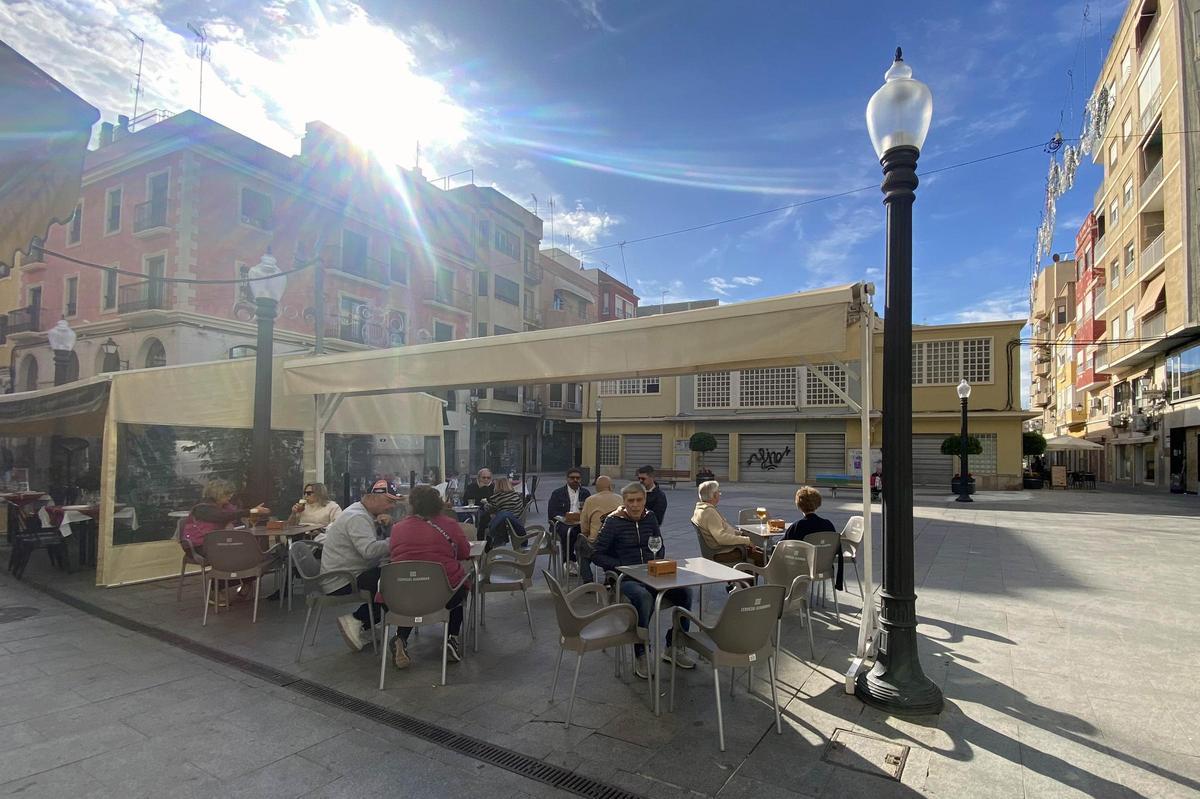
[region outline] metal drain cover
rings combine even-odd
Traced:
[[[908,746],[838,728],[834,732],[821,759],[833,765],[872,775],[894,780],[900,780],[910,749]]]
[[[40,613],[40,609],[35,607],[23,606],[11,606],[9,607],[0,607],[0,624],[16,622],[32,617]]]

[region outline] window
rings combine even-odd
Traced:
[[[924,342],[926,363],[926,384],[957,384],[959,377],[959,343],[956,339],[949,341],[936,341]],[[1065,315],[1065,309],[1060,308],[1059,313]]]
[[[489,295],[489,276],[488,272],[479,272],[477,279],[477,295],[485,297]]]
[[[697,408],[730,408],[731,400],[730,390],[731,386],[731,375],[729,371],[723,372],[710,372],[697,374],[695,380]]]
[[[534,293],[530,290],[526,289],[524,293],[524,306],[528,315],[532,315],[535,309]]]
[[[1112,332],[1111,339],[1114,343],[1114,345],[1118,345],[1121,338],[1121,318],[1118,314],[1113,320],[1111,327]]]
[[[1120,263],[1119,259],[1115,259],[1110,263],[1109,274],[1109,282],[1112,287],[1115,288],[1120,284]]]
[[[1084,365],[1084,352],[1082,348],[1079,348],[1076,353],[1076,364],[1077,370],[1081,370]]]
[[[913,343],[913,385],[955,385],[963,378],[972,383],[988,383],[993,381],[992,362],[992,339],[984,337],[959,340],[946,340],[919,342]]]
[[[498,325],[493,325],[493,335],[498,336],[516,333],[518,331],[511,329]]]
[[[107,191],[106,196],[105,225],[105,234],[111,234],[119,232],[121,227],[122,188],[118,187]]]
[[[148,344],[147,352],[144,363],[146,368],[156,368],[165,366],[167,362],[165,348],[161,341],[157,339],[151,339]]]
[[[1133,203],[1133,177],[1126,178],[1123,188],[1123,202],[1127,209]]]
[[[478,322],[477,325],[477,337],[487,337],[487,322]]]
[[[1110,205],[1110,217],[1112,228],[1115,231],[1119,230],[1120,212],[1120,202],[1118,198],[1114,198]]]
[[[561,292],[555,291],[552,302],[552,306],[554,310],[565,310],[566,304],[565,298]]]
[[[68,317],[75,316],[77,312],[78,288],[79,276],[72,276],[65,279],[65,290],[64,315]]]
[[[271,230],[273,226],[273,200],[269,195],[244,187],[241,191],[240,206],[240,218],[242,223],[264,230]]]
[[[495,231],[495,249],[507,255],[515,261],[519,259],[520,255],[520,242],[519,237],[502,228],[497,227]]]
[[[588,301],[580,298],[578,302],[578,309],[577,314],[580,319],[586,320],[588,317]]]
[[[1135,306],[1130,306],[1125,309],[1124,317],[1125,321],[1124,325],[1128,335],[1131,337],[1135,336]]]
[[[524,248],[524,272],[527,274],[533,274],[536,260],[536,254],[534,248],[530,245],[526,244]]]
[[[1127,46],[1121,65],[1120,79],[1122,83],[1130,77],[1133,59],[1133,49]]]
[[[515,386],[497,386],[492,389],[492,398],[495,400],[515,403],[520,402],[520,396],[519,387]]]
[[[606,316],[609,312],[610,304],[610,295],[607,291],[602,294],[602,311]]]
[[[1108,164],[1110,168],[1114,167],[1116,165],[1118,154],[1118,144],[1114,142],[1108,147]]]
[[[108,269],[104,271],[103,280],[103,310],[111,310],[117,306],[118,283],[118,272],[114,269]]]
[[[1150,132],[1161,97],[1160,86],[1161,79],[1159,59],[1159,53],[1157,49],[1150,59],[1138,88],[1139,108],[1143,125],[1143,133]]]
[[[448,305],[453,305],[455,300],[454,277],[454,270],[438,267],[435,278],[435,301]]]
[[[1066,303],[1057,303],[1055,323],[1059,325],[1064,325],[1067,321],[1067,307]]]
[[[740,406],[745,407],[782,407],[795,406],[797,402],[797,375],[795,367],[771,367],[766,368],[743,370],[740,377]]]
[[[919,385],[924,383],[924,343],[912,342],[912,384]]]
[[[366,336],[365,332],[369,314],[367,302],[353,297],[343,296],[340,300],[340,313],[339,318],[340,328],[338,337],[346,341],[365,343]]]
[[[1125,274],[1128,275],[1132,274],[1135,268],[1135,250],[1133,242],[1130,242],[1126,244],[1124,252],[1124,260]]]
[[[961,344],[962,354],[962,379],[966,379],[970,383],[992,383],[992,373],[991,338],[975,338],[973,339],[964,339]]]
[[[407,318],[405,312],[392,310],[388,316],[388,342],[389,346],[404,346],[406,342]]]
[[[347,230],[343,230],[342,237],[341,267],[343,271],[359,276],[366,276],[367,268],[368,240],[366,236]]]
[[[599,439],[599,462],[603,465],[617,465],[619,462],[619,435],[601,435]]]
[[[478,238],[478,246],[482,249],[486,249],[490,248],[491,228],[490,221],[484,220],[480,220],[478,229],[479,233]]]
[[[80,243],[81,237],[83,203],[82,199],[77,205],[68,226],[67,241],[67,245],[76,245]]]
[[[395,284],[402,284],[407,285],[409,281],[409,267],[410,259],[409,254],[404,248],[393,245],[390,249],[389,266],[389,277],[391,282]]]
[[[450,324],[434,320],[434,340],[438,342],[452,341],[454,338],[454,327]]]
[[[1195,396],[1200,394],[1200,343],[1168,357],[1168,377],[1171,388],[1171,399],[1176,401]]]
[[[820,364],[806,368],[805,397],[805,404],[809,406],[831,406],[844,404],[844,400],[818,377],[818,373],[825,377],[844,393],[847,387],[847,379],[845,371],[835,364]]]
[[[1132,112],[1128,112],[1125,116],[1122,122],[1122,133],[1123,141],[1126,145],[1130,142],[1133,133],[1132,120]]]
[[[500,300],[513,305],[520,305],[520,294],[521,290],[519,284],[496,274],[494,281],[494,296]]]
[[[601,381],[600,388],[601,395],[616,396],[650,394],[660,394],[660,386],[659,377],[652,378],[637,378]]]

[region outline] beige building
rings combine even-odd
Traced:
[[[1074,320],[1075,307],[1072,298],[1076,272],[1076,261],[1056,257],[1036,276],[1032,289],[1032,313],[1029,321],[1032,339],[1030,405],[1040,415],[1031,421],[1030,426],[1049,436],[1057,435],[1061,412],[1066,410],[1060,377],[1063,357],[1067,357],[1062,344],[1066,332]]]
[[[844,362],[705,373],[691,376],[629,378],[590,384],[585,391],[583,463],[595,464],[596,437],[593,430],[596,400],[602,400],[602,425],[599,437],[601,472],[630,479],[642,464],[695,473],[700,460],[686,445],[693,432],[710,432],[717,439],[718,448],[705,456],[705,464],[721,480],[799,484],[826,475],[858,474],[863,462],[859,418],[829,384],[854,397],[859,396],[861,361],[854,359]],[[1021,427],[1030,414],[1020,410],[1019,339],[1022,320],[913,328],[913,443],[914,483],[948,488],[957,468],[957,459],[940,453],[943,440],[960,432],[960,410],[955,388],[963,376],[973,385],[969,431],[983,443],[983,454],[971,458],[970,469],[981,489],[1021,488]],[[882,387],[878,365],[882,363],[882,323],[874,334],[874,408],[882,408]],[[878,462],[882,431],[875,413],[869,463]],[[862,341],[852,327],[848,341]]]

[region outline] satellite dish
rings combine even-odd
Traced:
[[[417,341],[419,344],[423,344],[431,342],[433,337],[429,330],[422,328],[417,331]]]

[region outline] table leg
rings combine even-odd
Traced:
[[[654,671],[654,712],[656,716],[660,715],[660,690],[661,654],[658,649],[662,640],[661,631],[661,605],[665,591],[657,591],[653,615],[655,620],[655,633],[653,650],[648,647],[647,651],[648,655],[653,654],[655,666]]]

